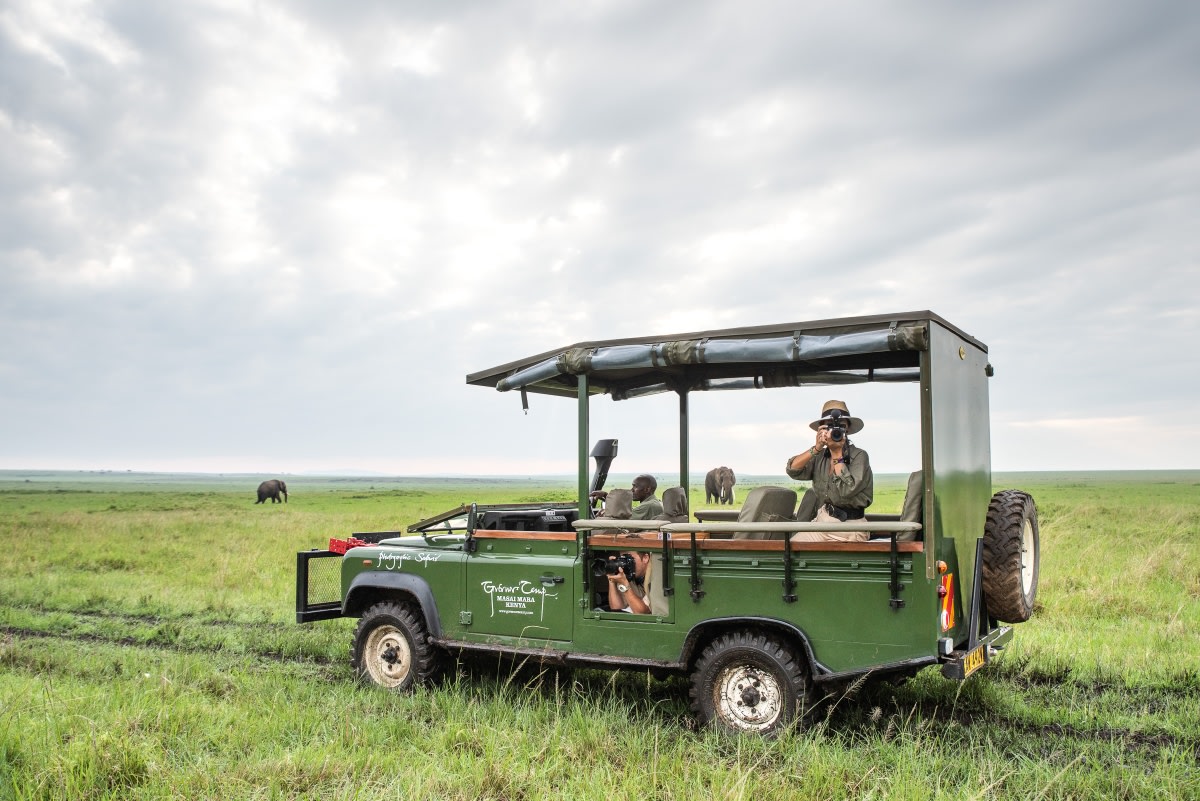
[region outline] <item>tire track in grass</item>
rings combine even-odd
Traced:
[[[244,654],[283,663],[307,663],[326,666],[345,663],[343,658],[313,653],[295,653],[284,648],[254,647],[254,642],[280,633],[286,624],[221,620],[209,620],[197,615],[182,615],[174,616],[129,614],[114,612],[77,612],[59,609],[33,609],[22,607],[0,607],[4,609],[23,613],[39,622],[45,621],[48,626],[0,624],[0,633],[30,637],[51,638],[70,641],[104,643],[127,647],[137,647],[186,653],[204,653],[233,655]],[[222,643],[187,643],[176,641],[186,631],[201,632],[205,630],[234,630],[244,635],[233,649]],[[142,637],[78,630],[99,623],[113,624],[130,628],[141,625],[147,627],[146,636]],[[55,617],[68,615],[72,622],[71,629],[63,630]]]
[[[956,730],[966,733],[976,730],[1007,734],[1014,742],[1029,743],[1029,749],[1021,749],[1023,753],[1046,756],[1053,752],[1056,744],[1065,740],[1115,746],[1138,752],[1153,762],[1164,749],[1177,748],[1191,755],[1193,761],[1200,765],[1200,737],[1162,731],[1150,732],[1110,726],[1091,728],[1059,723],[1034,723],[1003,716],[994,711],[963,708],[956,704],[948,707],[941,701],[922,700],[907,706],[905,718],[920,721],[921,725],[951,733]],[[828,724],[832,729],[846,731],[856,730],[863,736],[870,736],[895,722],[895,715],[888,716],[886,724],[871,716],[870,723],[862,719],[866,709],[865,703],[861,708],[850,708],[833,716]]]
[[[228,649],[142,641],[131,637],[115,638],[84,632],[64,633],[18,627],[6,626],[0,628],[0,646],[10,645],[13,639],[45,640],[143,650],[153,652],[195,655],[200,654],[209,655],[253,667],[253,662],[263,662],[312,669],[313,674],[320,680],[332,682],[341,680],[345,674],[346,660],[310,655],[290,655],[266,650],[250,651],[234,651]]]
[[[110,620],[151,625],[161,625],[165,623],[178,622],[197,623],[208,626],[239,628],[259,628],[283,625],[269,621],[241,621],[207,617],[201,613],[184,613],[176,615],[167,615],[146,613],[142,614],[107,610],[92,610],[82,611],[74,609],[38,606],[4,605],[0,609],[14,610],[48,617],[52,615],[68,615],[79,620]]]
[[[995,727],[998,723],[1016,733],[1032,737],[1040,741],[1050,741],[1065,738],[1134,748],[1156,753],[1164,749],[1174,747],[1191,751],[1194,760],[1200,764],[1200,739],[1181,734],[1139,731],[1115,727],[1085,728],[1069,724],[1051,723],[1037,724],[1001,718],[993,713],[956,712],[950,716],[961,726]]]
[[[1143,699],[1147,702],[1173,698],[1200,699],[1200,676],[1184,672],[1171,678],[1170,683],[1145,684],[1122,684],[1111,680],[1073,679],[1069,674],[1059,675],[1019,673],[998,677],[994,680],[1027,690],[1066,688],[1082,693],[1087,697],[1097,698],[1109,693],[1119,693],[1131,698]]]

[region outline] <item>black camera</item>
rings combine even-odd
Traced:
[[[822,425],[828,429],[830,441],[839,442],[843,441],[846,435],[846,429],[841,419],[844,415],[839,409],[832,409],[829,414],[828,417],[822,420]]]
[[[627,578],[633,579],[636,571],[636,564],[632,555],[628,554],[619,554],[608,557],[605,561],[596,560],[602,568],[605,575],[614,576],[623,570]]]

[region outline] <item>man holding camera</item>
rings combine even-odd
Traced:
[[[609,607],[611,611],[625,611],[637,614],[651,614],[661,616],[669,615],[669,604],[654,575],[655,562],[661,563],[661,557],[656,559],[648,552],[623,552],[618,556],[610,558],[606,567],[607,578],[609,583],[608,594]],[[626,574],[632,569],[632,577]]]
[[[817,433],[814,446],[790,458],[785,471],[794,480],[812,480],[812,489],[804,494],[796,519],[830,523],[838,526],[844,522],[864,519],[864,509],[873,501],[873,477],[867,452],[853,445],[847,436],[863,429],[863,420],[851,416],[844,401],[830,400],[823,405],[820,418],[809,425]],[[862,541],[869,538],[866,532],[845,530],[825,532],[798,532],[791,537],[792,541]]]

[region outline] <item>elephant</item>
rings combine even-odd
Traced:
[[[736,478],[733,470],[725,466],[720,466],[709,471],[706,475],[705,481],[706,503],[717,502],[721,504],[734,504],[734,493],[733,488],[736,482]]]
[[[282,493],[283,500],[286,504],[288,497],[285,481],[273,479],[262,482],[257,489],[257,493],[258,499],[255,504],[264,503],[268,497],[273,503],[280,503],[280,496]]]

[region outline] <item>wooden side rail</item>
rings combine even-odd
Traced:
[[[876,552],[885,554],[891,552],[891,541],[886,539],[863,541],[842,542],[838,541],[794,542],[787,540],[764,540],[700,539],[697,534],[701,549],[708,551],[727,551],[784,552],[786,543],[792,553],[805,552]],[[923,542],[896,542],[896,552],[901,553],[921,553],[925,551]],[[675,536],[672,542],[687,542],[686,536]],[[625,544],[630,542],[626,537]]]
[[[852,520],[838,524],[809,522],[782,521],[774,522],[716,522],[695,524],[681,523],[664,524],[661,530],[672,533],[707,532],[711,535],[720,533],[757,532],[780,533],[857,531],[876,532],[880,534],[904,531],[920,531],[923,525],[915,522]]]
[[[716,522],[692,524],[648,520],[644,521],[596,519],[572,521],[572,526],[577,529],[652,532],[656,531],[673,534],[706,533],[710,535],[749,532],[777,533],[859,531],[882,534],[906,531],[916,532],[922,530],[922,524],[914,522],[854,520],[836,524],[827,523],[784,521],[770,522]]]
[[[707,551],[750,552],[783,552],[786,540],[747,540],[713,539],[702,533],[697,533],[696,537],[699,547]],[[824,541],[818,542],[790,542],[792,552],[871,552],[890,553],[890,540],[872,540],[851,542]],[[625,550],[656,551],[662,549],[662,541],[657,539],[643,539],[620,535],[596,534],[589,537],[589,543],[592,547],[605,549],[614,548]],[[897,542],[897,553],[924,553],[924,542]],[[689,544],[689,535],[672,536],[671,541],[677,548]]]
[[[716,538],[714,534],[757,531],[791,533],[799,531],[838,531],[829,523],[800,523],[796,522],[677,524],[655,521],[579,520],[572,523],[575,528],[595,531],[588,539],[593,546],[612,547],[630,546],[630,539],[637,538],[643,540],[635,547],[645,550],[657,550],[657,542],[665,536],[675,543],[688,542],[693,533],[704,549],[728,551],[784,551],[784,542],[790,542],[790,551],[859,552],[891,552],[890,539],[846,542],[835,541],[793,542],[784,539],[766,540]],[[850,521],[843,524],[848,530],[888,533],[899,531],[918,531],[922,527],[920,523],[883,521],[877,522]],[[923,541],[896,542],[897,553],[921,553],[925,550]],[[639,536],[625,533],[634,529],[628,523],[636,523]]]

